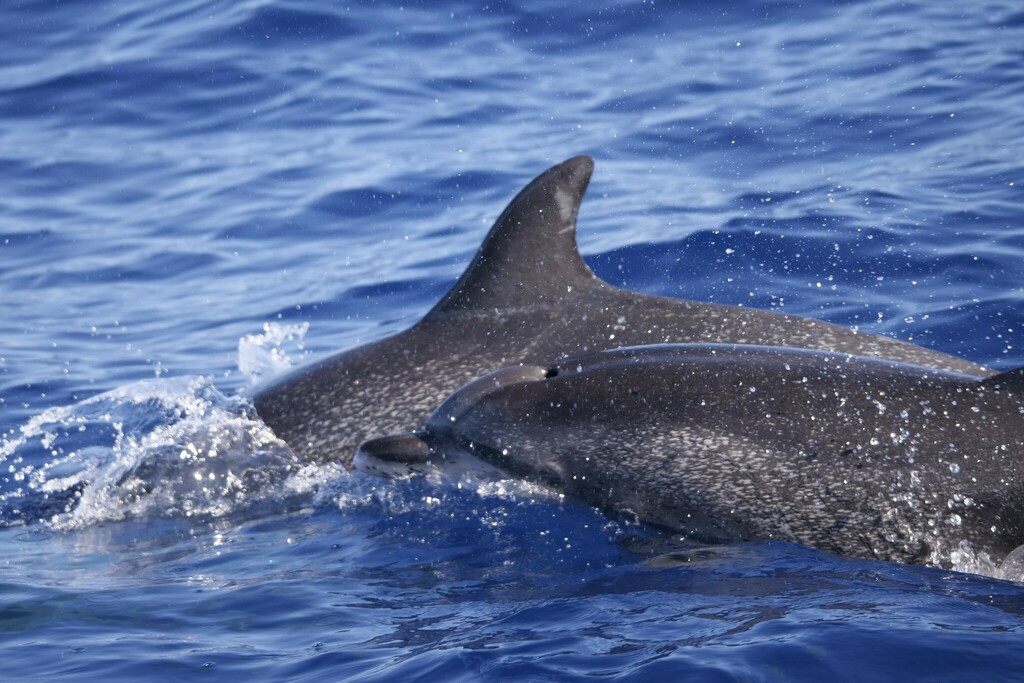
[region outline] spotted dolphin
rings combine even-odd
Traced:
[[[986,378],[866,357],[789,348],[713,344],[652,346],[606,351],[592,356],[503,369],[470,383],[450,396],[427,421],[423,432],[372,439],[361,446],[356,459],[361,470],[373,472],[382,464],[416,465],[466,451],[507,472],[547,484],[598,507],[625,514],[705,542],[781,539],[846,555],[912,563],[947,564],[951,553],[965,547],[998,561],[1024,542],[1024,368]]]
[[[978,376],[990,374],[984,367],[935,351],[807,318],[754,309],[665,298],[623,290],[598,279],[582,259],[576,244],[576,218],[594,166],[591,159],[582,155],[556,165],[528,184],[500,215],[462,276],[424,319],[401,333],[341,352],[298,369],[259,388],[253,398],[258,415],[301,456],[317,462],[334,461],[349,467],[357,445],[373,435],[415,429],[450,392],[472,379],[503,366],[574,356],[616,347],[658,343],[710,342],[792,346],[880,357]]]

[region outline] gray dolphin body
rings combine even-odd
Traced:
[[[472,382],[450,396],[427,421],[425,432],[374,439],[362,445],[356,459],[361,469],[372,472],[380,463],[415,463],[447,457],[455,446],[515,475],[542,482],[602,508],[635,515],[640,520],[675,530],[701,541],[786,540],[846,555],[912,563],[944,564],[963,540],[997,561],[1024,542],[1024,368],[985,379],[877,359],[788,348],[720,345],[667,345],[609,351],[584,358],[506,368]]]
[[[874,356],[980,376],[992,374],[981,366],[921,347],[801,317],[744,308],[671,299],[621,290],[596,278],[577,251],[575,234],[577,213],[593,169],[591,158],[576,157],[547,170],[519,193],[497,220],[465,272],[441,301],[419,322],[402,333],[330,356],[265,385],[253,397],[258,415],[301,456],[317,462],[334,461],[350,466],[356,447],[365,439],[379,434],[416,429],[447,395],[470,380],[507,365],[580,355],[617,347],[659,343],[714,342],[793,346]]]

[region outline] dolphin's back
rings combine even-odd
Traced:
[[[793,346],[877,356],[980,376],[990,374],[985,368],[935,351],[801,317],[752,309],[656,297],[618,289],[596,278],[579,254],[576,243],[576,217],[594,165],[588,157],[575,157],[546,171],[524,188],[499,217],[461,278],[421,322],[400,334],[328,357],[260,387],[253,397],[258,415],[299,454],[313,461],[335,461],[349,466],[357,444],[376,434],[415,429],[448,394],[467,381],[505,365],[578,355],[623,346],[658,343],[719,342]]]
[[[631,349],[553,363],[532,381],[505,382],[503,372],[523,373],[518,367],[483,378],[454,394],[427,423],[431,433],[469,448],[491,462],[514,473],[548,482],[592,503],[706,540],[786,540],[845,554],[911,562],[933,561],[964,540],[1001,557],[1024,541],[1018,501],[1024,500],[1024,471],[1019,460],[1024,447],[1024,392],[1002,391],[966,375],[868,358],[795,349],[715,345],[689,345]]]

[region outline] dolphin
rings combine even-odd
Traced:
[[[253,395],[256,413],[299,457],[316,462],[334,461],[350,468],[356,447],[370,436],[415,429],[449,393],[471,380],[503,366],[575,356],[618,347],[660,343],[710,342],[792,346],[880,357],[978,376],[992,374],[980,365],[906,343],[794,315],[646,295],[617,288],[597,278],[582,259],[576,244],[576,218],[594,166],[590,157],[578,156],[552,167],[527,185],[501,213],[464,273],[442,299],[420,321],[401,333],[332,355],[264,384]]]
[[[985,378],[862,356],[780,347],[692,344],[639,347],[498,370],[455,391],[427,420],[425,431],[373,439],[360,446],[355,463],[364,472],[377,473],[384,465],[397,464],[411,469],[467,451],[495,468],[548,485],[598,507],[675,531],[699,542],[785,540],[849,556],[949,566],[950,552],[966,548],[999,561],[1024,541],[1024,368]]]

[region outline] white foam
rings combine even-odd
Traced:
[[[389,515],[429,509],[449,504],[451,496],[467,494],[483,499],[495,499],[512,503],[526,501],[561,504],[566,501],[564,494],[543,485],[515,478],[463,451],[452,448],[441,457],[415,465],[386,463],[366,456],[356,459],[358,475],[335,481],[339,486],[329,493],[338,509],[347,510],[381,507]],[[417,480],[422,480],[427,487],[409,486]]]
[[[1024,546],[1018,547],[1001,560],[992,557],[986,552],[976,550],[969,541],[960,541],[955,549],[949,553],[949,561],[955,571],[977,574],[1019,583],[1024,582]]]
[[[15,437],[0,444],[0,462],[6,462],[8,484],[0,494],[4,511],[20,510],[24,522],[40,521],[58,529],[77,528],[107,521],[146,516],[213,518],[264,506],[279,507],[297,499],[307,501],[332,471],[303,462],[256,417],[247,398],[224,396],[205,376],[147,380],[128,385],[69,406],[53,408],[30,420]]]
[[[305,336],[309,328],[309,323],[286,325],[273,322],[268,322],[263,324],[263,333],[247,335],[240,339],[238,345],[238,369],[248,380],[249,385],[254,385],[262,381],[283,373],[290,369],[294,364],[293,357],[302,357],[305,353]]]

